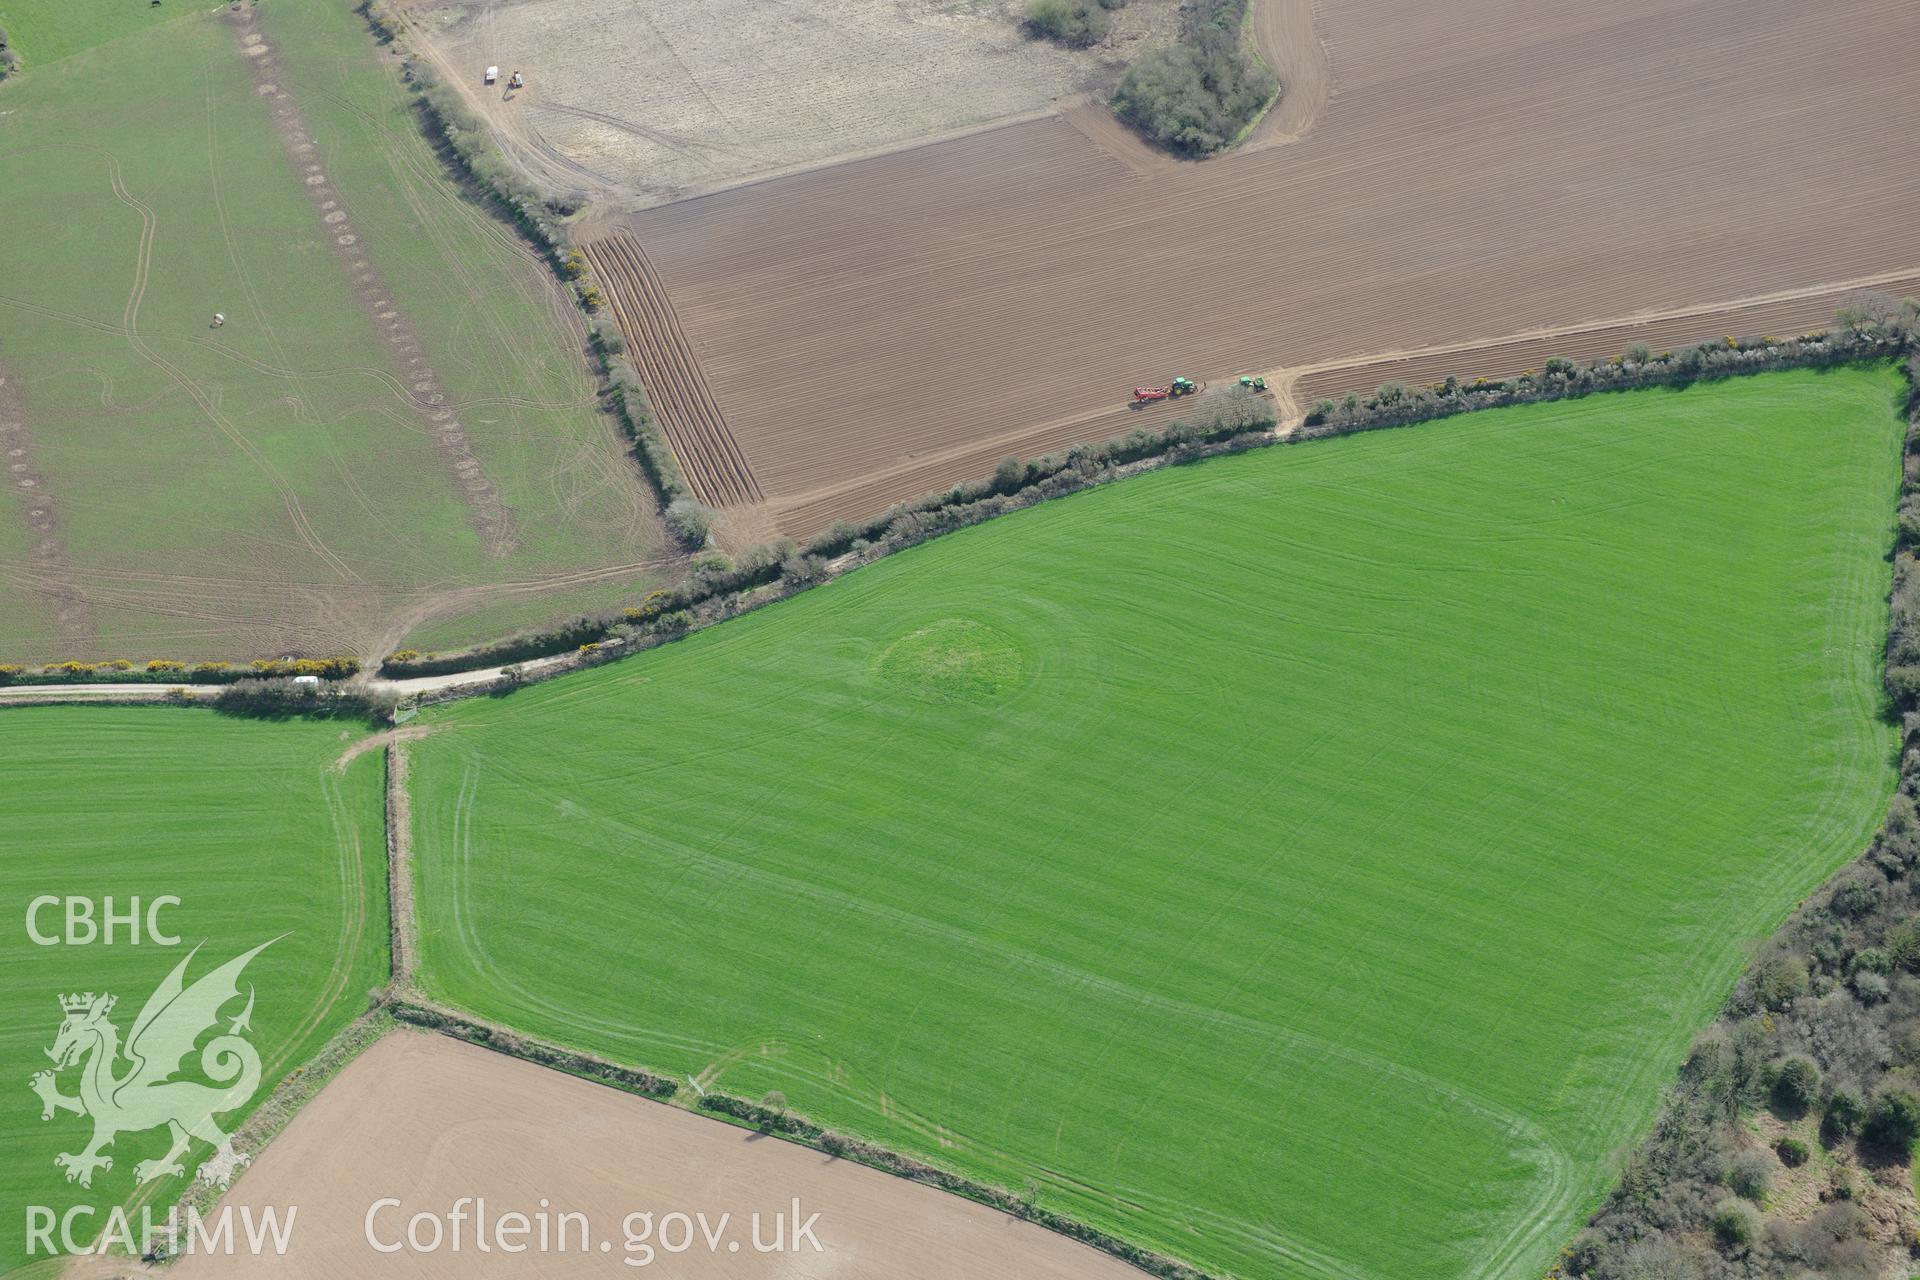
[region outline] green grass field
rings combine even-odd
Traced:
[[[165,1130],[122,1134],[109,1152],[115,1163],[86,1190],[67,1183],[53,1156],[84,1149],[91,1123],[64,1111],[45,1123],[27,1080],[43,1068],[61,1022],[63,993],[109,991],[119,998],[112,1019],[124,1037],[146,999],[192,946],[204,944],[187,980],[284,933],[248,966],[244,978],[256,991],[252,1038],[264,1062],[257,1102],[336,1030],[365,1010],[367,992],[385,983],[388,970],[381,753],[367,752],[338,774],[328,767],[344,750],[341,724],[240,722],[193,709],[58,707],[0,710],[0,772],[8,799],[0,829],[0,880],[8,924],[0,955],[0,1070],[9,1102],[0,1109],[0,1274],[25,1261],[26,1206],[96,1205],[93,1230],[135,1191],[134,1165],[165,1152]],[[26,932],[29,903],[43,895],[128,899],[175,895],[182,901],[159,919],[182,939],[180,946],[128,945],[124,932],[111,944],[37,946]],[[186,1184],[176,1177],[155,1184],[160,1212]],[[64,933],[57,908],[38,915],[42,935]],[[76,1071],[61,1076],[62,1092],[75,1092]],[[221,1117],[230,1132],[245,1118],[243,1111]]]
[[[415,747],[415,820],[426,981],[443,998],[537,1033],[752,1097],[777,1088],[800,1112],[1007,1186],[1153,1247],[1238,1276],[1538,1277],[1614,1176],[1613,1158],[1644,1129],[1689,1037],[1725,995],[1748,950],[1801,896],[1862,848],[1890,796],[1895,733],[1881,718],[1878,676],[1900,434],[1894,371],[1775,374],[1677,393],[1607,395],[1167,469],[938,540],[791,601],[634,659],[497,700],[468,701],[422,717],[438,731]]]
[[[375,654],[418,631],[450,644],[605,601],[610,590],[658,581],[670,560],[647,484],[594,399],[580,318],[536,259],[491,214],[456,191],[424,138],[396,68],[344,2],[249,8],[281,59],[270,86],[257,84],[224,8],[0,0],[0,12],[27,64],[0,92],[0,375],[22,394],[36,487],[0,495],[0,570],[15,587],[0,620],[0,661],[88,657],[253,657],[299,650]],[[414,393],[420,374],[380,335],[394,314],[405,322],[513,522],[510,547],[487,541]],[[319,163],[384,289],[379,300],[356,295],[356,274],[303,186],[305,163]],[[275,132],[271,90],[287,93],[313,140],[298,158]],[[58,514],[53,568],[31,553],[30,510],[48,496]],[[87,607],[62,623],[54,602],[77,590]]]

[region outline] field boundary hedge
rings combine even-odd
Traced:
[[[1226,396],[1212,403],[1213,419],[1194,425],[1174,421],[1160,431],[1139,428],[1099,445],[1082,445],[1034,460],[1004,459],[993,476],[897,505],[866,525],[839,524],[803,547],[789,539],[748,549],[728,568],[702,571],[689,583],[652,592],[641,604],[618,613],[580,615],[550,628],[447,654],[395,653],[382,662],[380,674],[389,678],[450,674],[573,652],[572,669],[647,649],[828,581],[851,569],[944,533],[1160,465],[1236,452],[1269,443],[1276,420],[1270,403],[1251,396]],[[542,678],[557,672],[524,673]]]
[[[599,379],[602,401],[615,417],[664,510],[690,497],[678,464],[654,420],[642,385],[621,357],[624,340],[606,332],[596,316],[605,299],[583,256],[573,249],[559,221],[578,210],[555,205],[518,176],[492,142],[486,126],[428,65],[409,55],[402,66],[407,81],[416,93],[416,106],[429,140],[439,144],[443,161],[465,183],[499,211],[538,252],[559,283],[585,317],[591,368]],[[405,26],[381,0],[364,0],[358,9],[379,42],[405,47]]]
[[[1098,1249],[1163,1280],[1215,1280],[1208,1273],[1160,1253],[1137,1246],[1065,1214],[1042,1208],[1026,1197],[948,1171],[880,1145],[825,1129],[789,1111],[778,1111],[719,1092],[701,1092],[694,1109],[756,1131],[968,1199]],[[664,1104],[672,1104],[682,1087],[673,1079],[521,1033],[408,993],[394,993],[383,1009],[392,1019]]]
[[[674,1080],[647,1071],[618,1064],[605,1058],[563,1047],[454,1010],[411,994],[395,994],[387,1006],[395,1019],[541,1066],[658,1101],[671,1100],[680,1087]]]
[[[409,756],[403,741],[392,741],[386,746],[383,820],[388,868],[390,987],[400,991],[412,990],[419,949],[418,929],[414,906],[411,855],[411,809],[408,788]]]
[[[644,1069],[623,1065],[601,1056],[567,1048],[443,1006],[421,995],[413,983],[418,944],[412,889],[410,807],[406,789],[408,772],[406,742],[392,741],[386,751],[385,823],[389,894],[391,977],[383,993],[382,1016],[662,1103],[673,1105],[682,1088],[677,1081]],[[724,1094],[699,1091],[696,1108],[876,1169],[971,1199],[1100,1249],[1166,1280],[1214,1280],[1207,1274],[997,1188],[970,1180],[881,1146],[824,1130],[790,1115]]]
[[[1083,1243],[1164,1280],[1215,1280],[1210,1274],[1158,1252],[1135,1245],[1071,1217],[1040,1207],[1028,1198],[947,1171],[882,1146],[825,1129],[788,1110],[776,1110],[724,1093],[708,1092],[701,1095],[695,1106],[761,1133],[960,1196]]]
[[[1917,1224],[1902,1207],[1915,1201],[1910,1163],[1920,1131],[1920,773],[1920,442],[1920,335],[1909,335],[1906,346],[1908,428],[1903,442],[1883,675],[1889,710],[1901,721],[1899,780],[1885,820],[1861,854],[1812,891],[1760,948],[1710,1026],[1696,1038],[1648,1134],[1632,1151],[1616,1184],[1549,1275],[1593,1280],[1720,1280],[1725,1277],[1867,1276],[1920,1253]],[[1806,1220],[1764,1214],[1775,1166],[1794,1170],[1813,1157],[1812,1145],[1798,1136],[1778,1137],[1769,1153],[1748,1119],[1764,1111],[1786,1123],[1817,1115],[1827,1184]]]
[[[250,1158],[265,1148],[292,1120],[301,1109],[354,1060],[395,1027],[393,1018],[378,1004],[341,1029],[307,1059],[289,1070],[233,1136],[234,1148]],[[174,1203],[183,1222],[189,1209],[207,1216],[228,1190],[196,1177]],[[170,1255],[155,1252],[148,1260],[165,1261]]]
[[[991,478],[962,483],[897,505],[867,522],[837,524],[803,547],[789,541],[749,549],[731,573],[700,574],[683,586],[652,593],[640,606],[618,613],[579,615],[555,626],[444,654],[401,651],[383,661],[379,674],[389,678],[452,674],[554,657],[561,661],[511,672],[487,691],[496,692],[640,652],[797,593],[905,548],[1005,513],[1150,470],[1243,451],[1428,422],[1482,409],[1575,398],[1604,392],[1665,387],[1793,368],[1831,367],[1899,356],[1915,351],[1920,304],[1885,299],[1866,310],[1843,312],[1834,329],[1791,339],[1736,338],[1658,354],[1637,350],[1582,366],[1556,357],[1543,368],[1503,380],[1448,381],[1414,389],[1390,381],[1371,397],[1319,402],[1289,434],[1278,434],[1272,406],[1251,396],[1212,408],[1219,420],[1192,426],[1176,421],[1157,432],[1140,427],[1098,445],[1081,445],[1033,460],[1004,459]],[[440,690],[426,702],[471,695],[476,689]],[[1920,530],[1920,507],[1911,520]]]
[[[1729,377],[1798,368],[1822,368],[1910,354],[1920,333],[1920,303],[1891,304],[1890,298],[1875,317],[1850,318],[1846,312],[1833,329],[1794,338],[1734,338],[1656,354],[1638,346],[1623,355],[1582,365],[1563,358],[1550,358],[1540,371],[1531,370],[1504,380],[1477,379],[1467,384],[1456,378],[1416,388],[1395,382],[1383,383],[1370,398],[1351,394],[1342,403],[1323,399],[1306,412],[1302,425],[1287,438],[1296,442],[1435,420],[1483,409],[1580,397],[1601,392],[1666,387],[1678,388]]]
[[[89,662],[67,660],[33,666],[0,662],[0,687],[49,685],[138,683],[166,687],[185,685],[225,685],[243,681],[310,675],[329,682],[347,679],[361,671],[359,659],[342,656],[323,659],[257,659],[243,665],[225,661],[184,662],[159,658],[140,664],[123,659]]]
[[[826,1129],[788,1111],[778,1111],[719,1092],[700,1092],[693,1109],[719,1119],[968,1199],[1088,1245],[1163,1280],[1216,1280],[1210,1274],[1167,1256],[1130,1243],[1072,1217],[1042,1207],[1010,1191],[972,1180],[883,1146]],[[675,1080],[518,1032],[497,1023],[454,1010],[413,993],[393,993],[383,1011],[395,1020],[666,1105],[673,1105],[682,1088]]]

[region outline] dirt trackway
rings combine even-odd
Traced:
[[[1136,381],[1351,363],[1357,386],[1366,353],[1487,345],[1510,333],[1589,331],[1641,313],[1687,313],[1704,339],[1724,333],[1709,313],[1737,300],[1802,291],[1797,329],[1820,327],[1831,286],[1909,268],[1920,223],[1920,158],[1889,141],[1920,134],[1920,7],[1902,0],[1847,0],[1812,8],[1791,0],[1470,0],[1463,8],[1402,0],[1344,0],[1317,15],[1331,70],[1324,107],[1303,139],[1144,174],[1114,143],[1056,117],[668,205],[629,220],[665,284],[718,407],[780,524],[797,534],[980,471],[983,458],[1113,434],[1115,404]]]

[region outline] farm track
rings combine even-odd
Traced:
[[[1610,355],[1634,339],[1665,346],[1749,333],[1824,327],[1848,283],[1910,270],[1920,221],[1920,162],[1884,141],[1920,131],[1920,68],[1904,53],[1920,40],[1920,8],[1898,0],[1848,0],[1816,10],[1785,0],[1471,2],[1464,10],[1396,0],[1353,0],[1340,6],[1284,5],[1254,30],[1264,49],[1283,32],[1314,31],[1326,73],[1240,152],[1203,164],[1151,164],[1081,110],[649,209],[624,219],[652,261],[776,524],[796,537],[984,472],[997,457],[1101,439],[1139,420],[1119,407],[1128,386],[1181,373],[1205,379],[1282,368],[1308,375],[1297,401],[1386,380],[1516,371],[1551,355]],[[1370,367],[1443,347],[1393,373]]]
[[[1720,308],[1690,308],[1669,314],[1633,317],[1535,334],[1519,334],[1489,342],[1361,357],[1273,375],[1289,379],[1291,392],[1302,407],[1322,398],[1336,398],[1348,392],[1369,393],[1388,380],[1415,385],[1438,382],[1447,377],[1499,379],[1540,368],[1548,358],[1559,356],[1584,362],[1616,356],[1637,342],[1659,352],[1726,337],[1791,336],[1828,327],[1836,311],[1861,292],[1877,291],[1900,297],[1920,293],[1920,269],[1818,289],[1736,303]]]
[[[633,363],[647,391],[652,407],[696,497],[715,507],[761,502],[764,496],[717,403],[671,301],[638,240],[624,233],[586,245],[583,250],[606,294]]]
[[[1244,150],[1296,141],[1311,131],[1328,105],[1331,94],[1331,67],[1327,49],[1318,32],[1316,18],[1317,0],[1255,0],[1250,13],[1251,37],[1260,54],[1282,82],[1282,98],[1261,119],[1243,145]]]

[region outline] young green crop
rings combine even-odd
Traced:
[[[343,752],[340,724],[227,720],[200,709],[53,707],[0,709],[0,772],[7,800],[0,828],[0,896],[5,932],[0,948],[0,1076],[7,1081],[7,1104],[0,1108],[0,1272],[26,1262],[27,1207],[93,1206],[93,1215],[75,1219],[75,1236],[83,1243],[107,1225],[106,1213],[135,1194],[135,1166],[167,1151],[166,1129],[122,1132],[104,1153],[114,1160],[84,1188],[66,1181],[54,1156],[85,1150],[93,1122],[64,1110],[45,1121],[28,1079],[53,1065],[46,1056],[63,1021],[61,996],[109,991],[118,999],[110,1018],[124,1039],[149,996],[195,946],[187,983],[261,943],[272,943],[246,968],[241,993],[254,992],[250,1039],[262,1059],[261,1085],[244,1108],[215,1118],[232,1133],[278,1081],[367,1006],[367,992],[385,983],[388,965],[381,754],[367,751],[339,773],[331,767]],[[66,899],[85,899],[96,930],[109,910],[120,917],[140,899],[141,941],[121,922],[110,939],[66,924]],[[170,1176],[147,1187],[159,1220],[187,1182]],[[145,930],[155,901],[169,897],[151,919],[179,945],[157,945]],[[76,1094],[78,1070],[56,1077],[62,1094]],[[242,1009],[238,998],[222,1011],[222,1031]],[[182,1079],[199,1080],[197,1055],[186,1063]],[[196,1143],[189,1156],[196,1164],[210,1149]]]
[[[192,10],[87,0],[58,15],[40,0],[0,0],[28,67],[0,87],[0,373],[30,437],[34,489],[0,488],[0,568],[21,582],[0,611],[0,660],[47,661],[71,657],[251,658],[291,651],[366,653],[404,614],[418,621],[422,646],[471,641],[580,609],[610,606],[658,576],[665,540],[645,481],[597,409],[579,323],[543,267],[488,209],[459,191],[422,132],[408,89],[349,4],[248,6],[244,28],[272,42],[277,70],[260,84],[225,6]],[[508,544],[483,540],[466,484],[437,437],[442,409],[415,402],[429,392],[452,408],[512,530]],[[70,574],[50,569],[35,549],[48,522]],[[86,585],[86,619],[73,622],[62,582]],[[324,212],[305,193],[324,174],[334,207]],[[281,137],[275,111],[296,110],[301,137]],[[341,219],[353,229],[355,260],[333,243]],[[378,297],[361,294],[357,260],[382,283]],[[52,520],[35,523],[33,499],[51,499]],[[382,337],[401,323],[417,351]],[[58,40],[82,47],[37,61]]]
[[[776,1088],[798,1112],[1005,1186],[1162,1251],[1245,1277],[1356,1274],[1431,1277],[1539,1275],[1612,1178],[1612,1154],[1643,1130],[1691,1032],[1727,992],[1750,940],[1864,844],[1890,794],[1895,733],[1878,715],[1890,524],[1901,436],[1894,371],[1795,373],[1522,408],[1161,471],[939,539],[784,604],[611,667],[424,717],[440,730],[414,747],[415,828],[426,982],[444,998],[534,1032],[752,1098]]]

